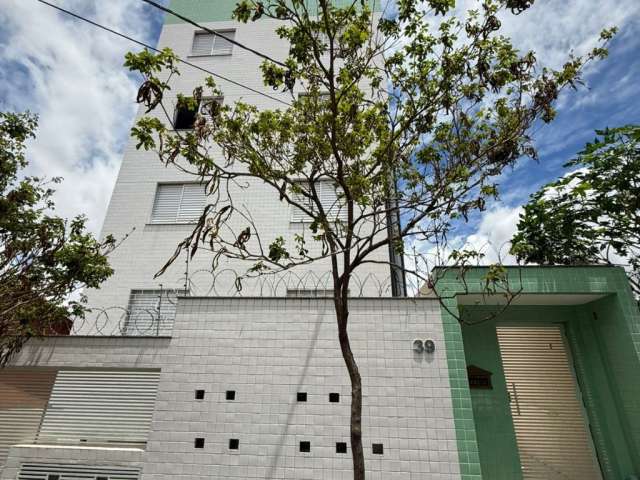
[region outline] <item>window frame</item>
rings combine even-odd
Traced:
[[[189,132],[193,130],[196,122],[199,116],[200,116],[206,119],[211,119],[211,116],[208,114],[203,112],[203,106],[208,102],[217,102],[221,107],[224,103],[224,96],[220,95],[216,96],[208,96],[202,97],[195,110],[194,118],[192,126],[186,127],[176,127],[178,116],[180,111],[180,107],[177,101],[174,107],[173,118],[173,127],[176,132]]]
[[[225,28],[223,29],[212,29],[215,34],[205,30],[197,30],[193,33],[190,51],[188,57],[191,58],[214,57],[219,56],[229,56],[233,55],[233,49],[234,45],[231,41],[228,51],[215,52],[216,44],[216,40],[220,38],[217,34],[224,36],[228,39],[235,40],[236,28]],[[195,40],[197,35],[206,35],[214,37],[210,52],[207,54],[202,54],[194,53],[194,48]],[[233,33],[233,37],[226,37],[227,33]]]
[[[324,183],[331,184],[336,192],[335,201],[330,205],[323,205],[324,208],[331,210],[338,208],[338,212],[329,215],[329,221],[334,222],[340,221],[345,222],[347,214],[345,206],[340,207],[338,203],[339,199],[338,190],[340,188],[336,183],[329,179],[322,179],[322,178],[316,181],[316,185]],[[290,205],[290,223],[299,224],[311,223],[313,220],[294,205]],[[305,197],[300,196],[298,202],[301,203],[301,200],[308,201],[309,207],[315,211],[315,205],[311,205],[311,200]],[[306,184],[310,183],[306,180],[299,180],[294,183]]]
[[[207,196],[205,190],[205,185],[198,182],[158,182],[155,189],[147,224],[148,225],[192,225],[197,224],[201,214],[197,217],[186,221],[181,221],[179,220],[182,203],[184,196],[184,188],[188,185],[197,185],[201,186],[204,193],[204,199],[202,207],[203,211],[206,204],[206,200]],[[160,188],[164,186],[174,186],[176,185],[182,186],[182,190],[180,195],[180,199],[178,204],[175,217],[172,221],[160,221],[154,220],[154,212]]]

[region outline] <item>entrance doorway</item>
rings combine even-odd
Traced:
[[[557,325],[539,326],[497,326],[497,334],[522,470],[523,480],[602,480],[600,469],[595,455],[579,390],[561,326]]]

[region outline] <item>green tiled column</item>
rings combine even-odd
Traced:
[[[468,385],[465,356],[461,329],[456,316],[458,311],[456,298],[443,299],[443,305],[441,309],[446,350],[452,401],[461,475],[462,480],[478,480],[482,478],[470,391]]]

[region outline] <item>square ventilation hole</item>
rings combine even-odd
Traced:
[[[347,446],[346,442],[337,442],[336,445],[336,453],[346,454],[347,452]]]
[[[204,448],[205,440],[204,438],[195,438],[194,445],[194,447],[199,449]]]
[[[200,400],[204,399],[205,395],[205,390],[195,390],[195,399]]]
[[[54,474],[50,474],[47,476],[47,480],[60,480],[60,475]]]
[[[229,449],[234,450],[238,450],[239,448],[239,439],[230,439],[229,442]]]
[[[300,402],[306,402],[307,400],[307,393],[305,392],[298,392],[297,395],[297,401]]]
[[[339,393],[330,393],[329,396],[329,402],[334,403],[338,403],[339,401],[340,396]]]
[[[373,454],[382,455],[383,453],[383,444],[379,443],[373,443],[372,446]]]
[[[232,390],[228,390],[227,392],[226,390],[226,400],[235,400],[235,398],[236,392]]]
[[[310,452],[310,442],[308,441],[301,441],[299,446],[300,452]]]

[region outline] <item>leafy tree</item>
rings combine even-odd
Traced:
[[[586,61],[607,55],[602,46],[583,57],[571,57],[559,71],[538,67],[534,52],[519,53],[500,32],[499,10],[521,13],[534,3],[530,0],[484,0],[462,20],[453,14],[454,0],[398,0],[396,16],[373,21],[368,0],[345,2],[289,0],[240,0],[234,13],[236,19],[244,23],[266,17],[283,21],[276,34],[289,43],[289,54],[282,64],[266,60],[261,67],[264,83],[271,88],[292,91],[290,108],[262,110],[241,100],[232,105],[212,105],[206,116],[198,116],[192,131],[175,131],[165,102],[173,76],[179,74],[176,55],[168,49],[155,56],[148,52],[127,55],[126,66],[146,77],[137,99],[158,115],[142,117],[131,131],[141,149],[155,151],[163,164],[171,164],[202,179],[212,199],[191,235],[182,242],[160,274],[184,251],[212,250],[214,270],[222,259],[245,261],[248,269],[238,274],[238,286],[247,278],[277,273],[314,262],[325,262],[331,273],[339,342],[352,385],[351,442],[355,479],[365,478],[361,425],[362,383],[348,334],[350,280],[354,272],[365,264],[388,264],[397,282],[404,273],[419,274],[384,254],[387,249],[395,259],[403,258],[405,240],[441,242],[453,226],[484,206],[487,199],[497,196],[496,176],[523,155],[536,155],[528,132],[536,121],[550,122],[554,116],[553,104],[562,88],[574,86]],[[290,237],[265,238],[253,216],[236,201],[256,184],[268,185],[284,204],[299,209],[310,218],[303,233]],[[211,77],[190,96],[178,95],[178,106],[193,109],[205,98],[223,94]],[[329,207],[320,200],[322,181],[329,182],[338,191],[338,201]],[[611,30],[602,32],[603,43],[615,33]]]
[[[80,215],[69,222],[50,213],[54,206],[51,184],[59,183],[59,177],[48,182],[36,177],[19,178],[20,170],[26,167],[25,142],[34,137],[38,119],[28,112],[19,114],[0,112],[0,367],[6,365],[12,355],[19,351],[29,338],[40,335],[68,333],[72,316],[83,316],[86,310],[83,294],[78,295],[78,290],[84,287],[97,288],[112,272],[105,255],[116,245],[111,236],[99,243],[85,228],[86,218]],[[76,300],[69,297],[76,293]]]
[[[520,218],[517,232],[512,241],[512,252],[520,260],[542,264],[561,264],[565,265],[620,262],[620,256],[629,261],[629,277],[633,291],[640,297],[640,126],[629,125],[621,127],[596,131],[597,137],[564,166],[575,170],[556,181],[548,184],[532,195]]]

